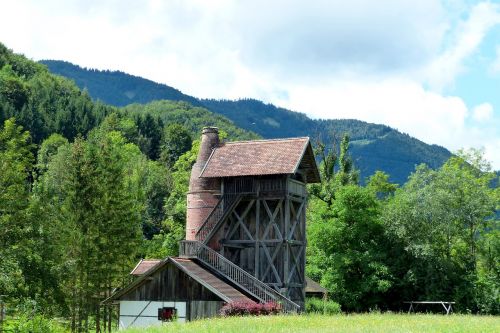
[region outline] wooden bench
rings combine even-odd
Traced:
[[[403,303],[410,304],[410,306],[408,312],[409,314],[413,310],[415,311],[416,306],[419,304],[441,304],[446,312],[447,315],[454,311],[452,309],[452,304],[455,304],[455,302],[439,301],[407,301]],[[413,305],[415,305],[415,309],[414,307]]]

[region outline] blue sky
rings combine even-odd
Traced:
[[[389,125],[431,144],[440,144],[453,151],[466,147],[484,148],[486,158],[491,161],[495,169],[500,169],[500,1],[434,0],[349,0],[276,0],[272,1],[200,0],[51,0],[39,1],[2,1],[0,15],[0,41],[15,51],[34,59],[63,59],[86,67],[120,70],[173,86],[193,96],[231,99],[251,97],[305,113],[314,118],[352,118]]]

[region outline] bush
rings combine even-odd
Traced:
[[[317,298],[307,298],[306,301],[306,305],[305,309],[307,313],[318,313],[328,315],[332,315],[341,313],[341,309],[340,304],[331,300],[325,300]]]
[[[64,333],[68,331],[58,322],[54,319],[48,319],[43,316],[38,314],[32,315],[22,314],[15,322],[13,326],[11,331],[17,333]]]
[[[274,302],[260,303],[244,301],[238,301],[236,302],[230,302],[226,304],[221,308],[220,313],[223,316],[235,316],[252,315],[256,316],[261,315],[267,315],[278,314],[281,310],[280,304]]]

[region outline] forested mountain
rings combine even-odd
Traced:
[[[162,100],[187,101],[194,105],[197,105],[197,99],[184,94],[178,90],[146,79],[128,74],[118,71],[101,71],[93,69],[82,69],[81,67],[65,61],[57,61],[48,60],[40,62],[49,67],[50,71],[56,74],[72,79],[80,87],[92,90],[92,97],[112,105],[119,106],[124,106],[133,103],[146,103],[155,100]]]
[[[114,71],[101,71],[83,68],[64,61],[45,60],[41,62],[49,67],[50,71],[74,80],[79,87],[86,90],[94,99],[118,106],[134,103],[144,103],[154,100],[165,99],[188,102],[195,106],[202,106],[213,112],[223,115],[233,121],[235,125],[258,134],[265,138],[275,138],[299,136],[310,136],[313,140],[320,139],[328,145],[338,140],[345,132],[350,135],[352,152],[356,166],[360,169],[362,181],[379,169],[390,175],[391,180],[403,184],[416,165],[424,163],[433,168],[438,167],[452,155],[447,149],[436,145],[430,145],[389,127],[356,120],[314,120],[299,112],[295,112],[253,99],[244,99],[235,101],[194,98],[164,84],[158,84],[146,79]]]

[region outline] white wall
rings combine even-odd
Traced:
[[[155,325],[168,324],[168,322],[163,322],[158,320],[158,309],[165,307],[172,307],[176,308],[177,314],[177,322],[186,322],[186,302],[160,302],[138,301],[120,301],[120,314],[119,325],[120,329],[131,327],[141,327]]]

